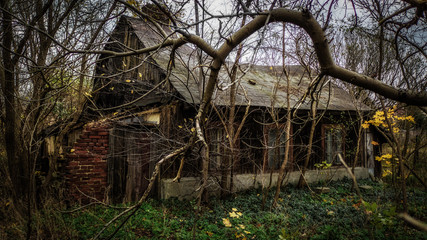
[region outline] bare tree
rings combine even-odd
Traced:
[[[79,49],[83,52],[94,50],[101,47],[95,43],[100,40],[106,19],[110,18],[115,9],[115,3],[105,12],[104,2],[100,1],[83,4],[77,0],[65,2],[49,1],[19,2],[15,1],[0,1],[0,22],[2,29],[0,36],[2,42],[0,46],[1,57],[0,64],[0,81],[2,93],[1,100],[5,103],[1,108],[2,143],[5,147],[7,155],[7,163],[12,195],[17,213],[27,220],[27,238],[31,237],[31,214],[37,208],[36,201],[36,165],[41,156],[41,147],[45,138],[55,132],[59,132],[55,145],[56,149],[49,162],[48,172],[42,186],[45,193],[53,190],[51,183],[57,174],[56,162],[62,156],[61,148],[63,136],[76,122],[80,116],[85,98],[89,88],[92,70],[87,68],[93,60],[94,55],[86,54],[76,55],[69,52],[66,48]],[[91,14],[86,14],[90,8],[99,9]]]
[[[106,50],[97,50],[98,37],[102,37],[102,25],[109,26],[106,21],[113,12],[123,10],[122,6],[132,10],[138,10],[136,4],[119,0],[108,6],[110,10],[102,12],[103,1],[89,1],[89,5],[77,0],[65,2],[41,1],[15,5],[13,0],[0,1],[2,33],[0,73],[0,81],[2,89],[2,128],[7,155],[9,172],[12,180],[16,202],[22,214],[29,213],[34,206],[34,176],[35,164],[45,128],[59,118],[53,114],[59,105],[59,100],[66,99],[62,93],[70,87],[75,87],[79,92],[83,89],[86,77],[90,77],[91,70],[87,70],[88,61],[92,59],[90,54],[107,54],[112,57],[145,54],[171,45],[175,49],[187,44],[193,44],[210,57],[208,75],[194,124],[195,129],[186,145],[165,156],[157,163],[148,188],[136,205],[124,214],[137,210],[148,195],[160,170],[162,164],[179,155],[189,151],[196,141],[204,145],[203,178],[200,194],[200,199],[207,186],[209,162],[209,147],[206,139],[203,122],[211,107],[213,93],[218,84],[218,74],[236,47],[249,40],[272,23],[285,23],[300,28],[310,37],[313,49],[318,61],[319,75],[333,77],[380,95],[388,99],[416,106],[426,106],[427,98],[425,75],[421,72],[422,68],[414,70],[415,75],[408,75],[408,63],[426,59],[425,49],[427,45],[419,39],[426,25],[426,1],[383,2],[351,1],[350,8],[356,15],[352,23],[357,27],[364,15],[361,8],[373,15],[380,13],[375,20],[380,24],[380,43],[391,42],[395,44],[396,58],[400,64],[401,71],[397,76],[386,81],[380,63],[375,74],[359,73],[358,69],[350,70],[337,65],[330,43],[333,34],[328,27],[333,18],[331,9],[336,5],[338,1],[297,1],[290,1],[287,8],[276,8],[275,1],[261,1],[251,5],[238,1],[240,7],[232,8],[236,11],[228,14],[214,13],[204,10],[204,5],[196,2],[206,16],[195,23],[218,20],[218,24],[211,29],[217,33],[216,41],[208,41],[200,34],[192,34],[190,28],[195,24],[182,21],[169,11],[178,5],[151,1],[169,17],[171,30],[181,35],[177,39],[165,34],[163,42],[157,45],[121,52]],[[69,130],[80,114],[83,97],[81,91],[73,104],[77,109],[77,114],[68,119],[68,123],[62,133]],[[239,18],[245,16],[239,29],[224,26],[221,21]],[[237,136],[238,131],[234,132],[234,114],[230,111],[227,128]],[[385,60],[383,46],[378,46],[381,62]],[[98,15],[86,14],[94,9],[99,10]],[[81,74],[78,78],[70,73],[76,70]],[[239,57],[235,57],[234,62],[239,63]],[[72,65],[80,58],[78,66]],[[147,17],[143,12],[139,12],[140,16]],[[147,18],[157,24],[155,19]],[[232,70],[231,78],[236,74]],[[24,198],[18,193],[24,193]],[[241,54],[237,51],[236,56]]]

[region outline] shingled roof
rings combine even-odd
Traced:
[[[286,80],[281,67],[275,66],[243,65],[239,68],[246,71],[239,71],[238,76],[238,91],[236,99],[236,105],[247,105],[249,101],[251,106],[283,108],[287,108],[287,101]],[[182,97],[187,102],[191,104],[199,104],[200,102],[197,74],[196,50],[185,44],[176,50],[175,64],[170,77],[170,83]],[[326,78],[320,85],[323,86],[321,92],[319,99],[318,109],[341,110],[356,110],[355,99],[351,97],[348,93]],[[310,106],[308,97],[302,104],[300,102],[310,83],[308,75],[301,66],[286,66],[290,77],[290,89],[289,94],[291,107],[293,108],[297,106],[301,109],[309,109]],[[156,27],[147,21],[129,17],[123,17],[121,21],[126,21],[132,28],[144,47],[153,46],[162,42],[164,38]],[[220,72],[218,82],[218,87],[213,97],[214,104],[221,106],[229,105],[229,88],[230,78],[223,66]],[[155,52],[151,56],[160,68],[166,69],[170,60],[171,47],[159,49]],[[163,26],[163,31],[174,39],[179,36],[173,33],[168,27]],[[360,110],[369,110],[369,107],[359,102],[356,107]],[[273,90],[277,87],[277,91]]]

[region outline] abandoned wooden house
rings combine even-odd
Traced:
[[[162,48],[150,53],[115,58],[105,54],[99,56],[93,93],[93,105],[88,106],[87,113],[94,114],[93,120],[69,137],[66,174],[71,194],[77,199],[84,198],[84,195],[111,202],[134,201],[140,197],[146,188],[155,163],[163,156],[186,143],[189,135],[194,129],[193,121],[203,90],[203,80],[200,76],[206,76],[208,69],[197,68],[197,52],[190,46],[185,45],[177,48],[170,66],[171,48]],[[289,92],[286,91],[286,80],[281,67],[241,65],[239,70],[236,83],[235,116],[233,126],[240,129],[233,148],[234,158],[230,161],[230,147],[227,130],[231,83],[225,66],[221,72],[209,115],[205,123],[205,134],[210,150],[210,189],[215,192],[219,187],[225,170],[233,176],[229,191],[237,191],[253,187],[266,186],[277,181],[277,171],[284,157],[284,147],[287,140],[284,127],[288,98],[292,113],[292,120],[289,157],[285,182],[294,183],[298,180],[306,158],[312,121],[310,98],[302,99],[311,81],[305,70],[300,66],[287,66],[290,81]],[[305,177],[308,182],[330,179],[340,179],[347,174],[337,157],[340,153],[350,166],[354,166],[357,177],[367,178],[374,165],[373,157],[372,134],[364,132],[361,137],[360,150],[356,159],[356,149],[358,142],[359,113],[368,110],[367,106],[358,103],[345,91],[330,80],[323,78],[317,89],[317,115],[308,167]],[[201,168],[200,147],[196,144],[190,156],[186,156],[180,181],[173,181],[180,166],[180,157],[164,165],[155,186],[154,196],[161,198],[178,197],[182,198],[195,196],[200,183]],[[166,27],[158,28],[148,21],[122,16],[104,49],[117,52],[130,51],[159,44],[163,39],[161,31],[173,37],[171,30]],[[320,168],[322,162],[333,164],[326,170]]]

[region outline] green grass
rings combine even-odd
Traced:
[[[193,239],[193,227],[196,239],[370,239],[427,239],[427,234],[410,228],[397,218],[394,209],[394,191],[380,184],[362,180],[361,184],[369,184],[375,188],[368,190],[361,190],[366,204],[361,204],[356,195],[349,191],[351,184],[348,180],[332,183],[330,192],[318,195],[306,190],[302,190],[289,186],[283,188],[277,208],[271,209],[271,201],[274,193],[270,191],[265,210],[261,210],[262,196],[261,190],[254,190],[239,194],[227,200],[212,199],[208,206],[204,206],[199,217],[195,216],[195,202],[172,199],[161,201],[149,200],[141,208],[116,235],[116,239]],[[98,206],[70,214],[62,214],[65,221],[81,239],[87,239],[92,237],[101,229],[103,225],[120,212],[120,210]],[[409,198],[409,213],[417,218],[427,222],[427,208],[426,203],[427,193],[419,190],[409,190],[408,194]],[[103,234],[103,238],[112,233],[118,223],[116,223]],[[224,218],[230,222],[231,227],[225,227]],[[364,206],[369,213],[365,215]]]

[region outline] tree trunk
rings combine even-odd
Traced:
[[[12,49],[13,34],[12,23],[12,17],[9,13],[10,9],[6,1],[2,1],[1,4],[3,19],[3,24],[2,28],[3,32],[3,49],[8,49],[2,51],[2,59],[3,65],[2,74],[2,91],[4,96],[5,108],[5,143],[9,175],[13,185],[12,193],[16,207],[23,216],[25,213],[25,204],[28,194],[28,167],[24,158],[20,157],[18,153],[23,151],[18,147],[18,141],[20,125],[18,120],[19,110],[16,106],[16,101],[15,94],[17,90],[15,89],[14,67],[10,50]]]
[[[309,140],[307,148],[307,153],[302,170],[297,187],[299,188],[303,188],[307,184],[304,176],[309,164],[310,157],[311,157],[313,141],[315,130],[316,125],[316,121],[317,99],[313,98],[312,101],[311,106],[312,118],[310,131]]]

